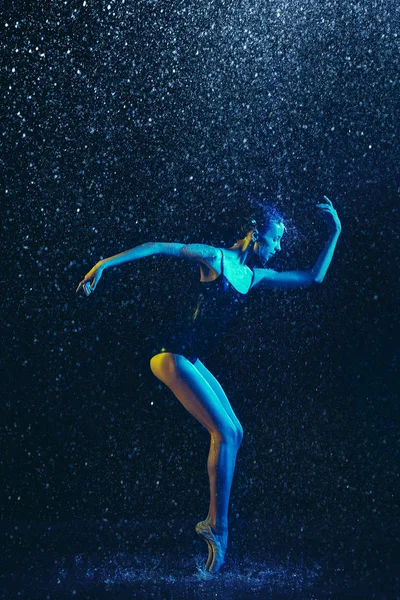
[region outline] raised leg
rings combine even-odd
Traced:
[[[210,480],[210,508],[208,517],[199,531],[211,546],[212,551],[211,562],[207,560],[206,567],[211,571],[216,572],[223,563],[228,537],[228,516],[229,500],[236,459],[236,455],[242,439],[243,431],[235,416],[225,396],[234,418],[229,415],[220,394],[220,390],[216,390],[215,384],[203,369],[203,375],[197,367],[207,369],[201,364],[195,366],[183,356],[166,352],[158,354],[151,359],[151,368],[154,375],[168,386],[183,405],[209,432],[211,436],[210,452],[208,462],[208,469]]]

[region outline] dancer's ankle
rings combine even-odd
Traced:
[[[210,525],[215,533],[220,536],[226,535],[228,532],[228,525],[222,525],[220,524],[216,525],[215,523],[211,522],[210,521]]]

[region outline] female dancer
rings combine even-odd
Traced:
[[[81,288],[88,297],[96,288],[104,269],[129,261],[157,254],[185,258],[200,265],[199,295],[197,305],[189,321],[176,328],[174,334],[162,338],[159,348],[151,358],[150,365],[153,374],[172,390],[174,394],[183,405],[210,433],[211,441],[207,466],[210,484],[210,500],[208,516],[196,525],[196,532],[208,543],[208,558],[204,569],[215,574],[223,564],[228,540],[228,515],[229,499],[237,453],[243,437],[243,429],[218,381],[199,359],[198,355],[204,356],[206,351],[236,313],[238,305],[251,289],[274,288],[285,289],[303,287],[322,282],[332,259],[341,228],[340,220],[330,200],[324,196],[326,203],[316,204],[321,215],[330,226],[331,235],[315,264],[310,270],[278,272],[265,268],[249,268],[246,263],[257,256],[263,265],[281,248],[281,239],[285,230],[283,219],[277,212],[261,206],[260,216],[252,222],[252,226],[244,238],[239,240],[231,248],[217,248],[202,244],[188,244],[155,242],[147,243],[100,261],[90,270],[79,284],[76,291]]]

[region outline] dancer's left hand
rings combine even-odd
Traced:
[[[324,199],[328,202],[326,203],[322,203],[316,205],[320,212],[321,217],[325,220],[334,232],[341,233],[341,223],[338,216],[337,212],[333,206],[332,202],[324,195]]]

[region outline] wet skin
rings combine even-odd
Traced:
[[[258,235],[257,240],[254,245],[254,252],[259,255],[261,261],[265,264],[276,252],[281,251],[281,247],[280,242],[282,238],[285,228],[284,224],[273,221],[270,224],[268,229]]]
[[[204,569],[215,574],[223,566],[228,538],[228,516],[229,500],[237,453],[243,437],[243,429],[218,381],[199,359],[193,364],[182,355],[164,351],[152,357],[150,364],[153,374],[169,388],[183,405],[211,434],[210,452],[207,465],[210,483],[210,502],[208,516],[196,526],[196,531],[208,544],[208,558]],[[326,203],[316,205],[331,230],[331,235],[313,267],[305,271],[276,272],[271,269],[254,269],[258,282],[252,287],[262,287],[288,289],[307,286],[322,281],[330,264],[341,229],[340,220],[330,200],[325,197]],[[175,243],[148,243],[101,261],[94,266],[80,283],[76,291],[82,288],[87,296],[95,290],[104,268],[155,254],[183,257],[206,263],[211,270],[216,249],[206,245],[187,245]],[[233,280],[252,254],[257,254],[264,265],[281,248],[280,244],[285,228],[282,222],[272,221],[266,229],[259,231],[254,229],[238,244],[225,252],[230,252],[229,264]]]

